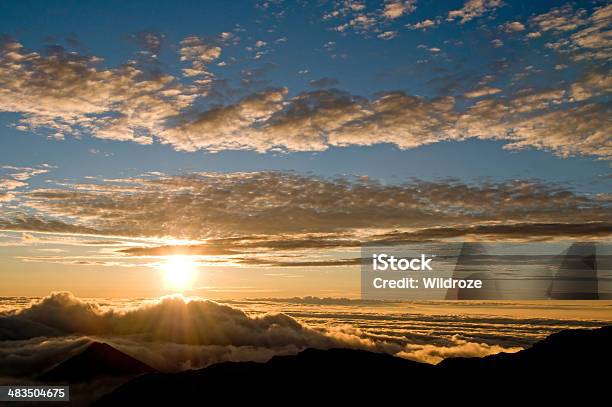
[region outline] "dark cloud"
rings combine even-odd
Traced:
[[[448,228],[444,227],[425,229],[414,232],[400,233],[391,233],[375,237],[374,241],[382,243],[398,243],[432,241],[455,238],[473,238],[497,240],[513,239],[522,241],[529,240],[549,240],[559,236],[577,240],[606,238],[612,234],[612,223],[606,222],[592,222],[583,224],[567,223],[527,223],[488,225],[479,225],[466,227]]]
[[[210,239],[205,244],[191,245],[174,245],[139,247],[133,247],[119,250],[119,253],[135,256],[158,256],[181,255],[204,256],[224,256],[234,263],[247,265],[281,267],[322,267],[359,265],[362,261],[360,257],[348,258],[320,258],[324,252],[319,250],[317,260],[306,260],[301,257],[295,258],[287,258],[286,254],[300,252],[305,255],[317,249],[359,249],[363,244],[396,244],[445,242],[454,239],[465,241],[529,241],[533,242],[555,240],[561,236],[565,239],[580,240],[602,240],[612,235],[612,224],[608,222],[591,222],[589,223],[538,223],[488,224],[472,226],[444,227],[425,228],[408,232],[393,231],[380,234],[372,234],[359,240],[333,235],[312,235],[307,238],[286,236],[282,241],[263,236],[245,236],[234,239]]]

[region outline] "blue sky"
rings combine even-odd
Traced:
[[[202,97],[195,104],[203,108],[234,103],[247,94],[271,87],[287,87],[289,97],[314,90],[308,82],[322,78],[334,78],[334,88],[370,99],[380,92],[399,90],[428,98],[451,96],[456,97],[456,109],[462,111],[474,101],[460,97],[490,74],[492,85],[502,90],[495,97],[504,98],[524,89],[551,89],[576,80],[587,71],[607,66],[610,61],[572,61],[569,55],[553,51],[545,45],[567,33],[554,34],[547,31],[539,38],[526,40],[526,34],[539,31],[532,18],[554,9],[553,2],[541,3],[506,2],[487,8],[485,1],[482,14],[465,22],[445,20],[450,10],[462,10],[463,1],[435,2],[428,1],[406,2],[409,8],[398,17],[392,19],[376,16],[372,27],[337,31],[337,27],[354,17],[384,10],[384,3],[368,2],[358,11],[346,12],[347,7],[361,3],[326,2],[299,5],[280,2],[186,2],[179,7],[168,2],[4,2],[0,19],[4,34],[21,43],[28,50],[42,52],[50,45],[60,45],[71,51],[103,58],[102,67],[113,68],[139,57],[145,35],[150,34],[160,39],[159,57],[149,69],[161,69],[182,81],[180,69],[186,65],[176,58],[181,39],[196,35],[214,42],[221,32],[231,32],[238,40],[224,48],[216,63],[225,61],[229,66],[210,64],[209,71],[214,74],[223,97]],[[264,169],[290,169],[330,176],[341,174],[369,175],[389,182],[411,176],[427,179],[450,176],[473,179],[485,176],[500,178],[532,177],[577,184],[585,191],[600,192],[610,187],[597,180],[609,171],[609,164],[588,154],[578,154],[568,159],[528,146],[522,151],[505,151],[501,141],[446,142],[404,150],[386,144],[363,147],[328,147],[326,151],[267,153],[248,151],[210,153],[205,149],[187,153],[156,143],[152,146],[103,140],[84,134],[75,140],[67,134],[64,141],[46,140],[44,128],[37,129],[38,136],[9,127],[22,112],[1,113],[3,162],[13,165],[33,165],[46,162],[59,167],[53,174],[62,177],[77,177],[81,175],[133,175],[141,171],[162,170],[169,173],[192,171],[254,171]],[[572,13],[587,15],[605,3],[599,2],[569,3]],[[442,21],[427,29],[409,29],[408,25],[435,18]],[[516,20],[525,26],[520,32],[505,32],[499,27]],[[248,87],[240,82],[248,70],[255,71],[255,83]],[[256,41],[265,41],[261,58],[254,59]],[[527,66],[532,72],[519,82],[511,78],[525,71]],[[396,36],[388,41],[377,37],[384,32],[393,32]],[[347,16],[336,18],[325,16],[339,10]],[[492,46],[494,40],[503,41],[503,47]],[[232,90],[221,89],[227,79]],[[567,65],[566,69],[554,69],[559,65]]]

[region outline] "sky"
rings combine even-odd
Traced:
[[[185,2],[41,1],[2,2],[0,9],[0,248],[1,295],[43,295],[62,288],[84,296],[153,296],[175,291],[172,256],[182,256],[182,269],[194,269],[180,290],[216,297],[319,295],[355,297],[360,292],[355,262],[361,241],[442,241],[446,240],[543,241],[610,240],[611,108],[612,7],[604,1],[532,2],[489,0],[427,1],[378,1],[333,1]]]

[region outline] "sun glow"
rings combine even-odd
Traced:
[[[162,263],[160,267],[163,273],[166,286],[170,289],[178,292],[186,290],[192,287],[196,277],[197,263],[189,256],[183,256],[178,255],[167,257],[164,263]]]

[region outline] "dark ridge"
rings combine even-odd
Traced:
[[[199,405],[214,400],[223,400],[225,404],[244,403],[277,403],[290,404],[307,402],[328,405],[332,401],[342,403],[355,402],[363,404],[365,400],[371,400],[378,404],[391,400],[415,401],[427,397],[428,403],[485,401],[494,405],[502,401],[564,400],[568,396],[580,396],[583,402],[598,395],[609,376],[601,368],[608,368],[612,362],[612,326],[593,330],[569,330],[554,334],[525,350],[512,354],[501,354],[480,358],[460,358],[448,359],[436,366],[407,360],[385,354],[349,349],[316,350],[308,348],[296,355],[275,357],[266,363],[245,362],[241,363],[227,362],[196,370],[172,374],[147,374],[130,380],[99,400],[95,406],[142,405]]]
[[[104,377],[124,377],[156,372],[155,369],[136,359],[120,351],[105,343],[96,342],[92,342],[80,353],[65,360],[40,376],[39,380],[43,382],[81,382]]]

